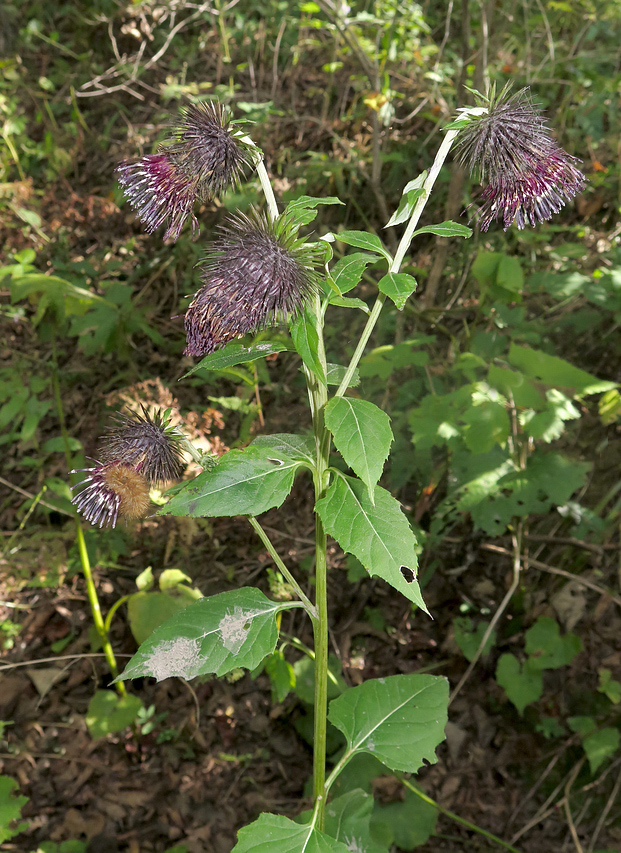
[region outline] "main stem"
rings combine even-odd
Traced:
[[[325,800],[327,712],[328,660],[329,643],[327,597],[327,536],[320,517],[315,513],[315,547],[316,615],[313,620],[315,663],[313,792],[318,829],[322,829],[324,824]],[[315,501],[323,497],[329,484],[329,459],[331,436],[325,425],[324,411],[328,398],[327,387],[312,373],[305,370],[311,404],[316,455],[316,470],[314,478]],[[326,358],[323,337],[321,303],[317,294],[313,307],[318,319],[319,334],[318,357],[326,374]]]

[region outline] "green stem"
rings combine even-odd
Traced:
[[[416,203],[405,231],[400,241],[393,259],[389,267],[389,273],[398,273],[412,240],[415,231],[434,184],[452,145],[460,130],[452,129],[447,131],[445,138],[437,153],[433,164],[423,185],[423,192]],[[347,390],[381,312],[387,297],[380,292],[368,318],[360,339],[348,366],[342,381],[334,396],[343,396]]]
[[[109,634],[110,629],[113,617],[119,608],[127,601],[131,598],[131,594],[126,594],[128,595],[123,596],[112,606],[107,615],[104,623],[104,627],[107,634]]]
[[[423,801],[434,807],[441,813],[455,822],[480,835],[496,843],[512,853],[521,853],[516,848],[496,836],[443,807],[423,792],[414,786],[409,780],[398,774],[399,777],[405,786]]]
[[[318,828],[323,830],[326,799],[325,779],[327,720],[328,653],[329,649],[327,594],[327,536],[320,517],[316,512],[315,519],[316,528],[315,533],[316,553],[315,560],[316,606],[317,615],[313,620],[315,658],[314,740],[313,792]],[[328,399],[327,387],[311,371],[305,371],[311,402],[316,451],[316,469],[314,477],[315,501],[323,497],[329,484],[329,460],[331,436],[325,425],[324,409]],[[320,297],[316,294],[313,306],[318,322],[319,341],[317,354],[326,376],[327,370]]]
[[[269,217],[272,222],[278,217],[279,213],[276,200],[263,158],[262,152],[257,149],[257,158],[255,164],[257,172],[267,203]]]
[[[311,618],[315,618],[317,614],[314,606],[299,585],[295,578],[286,566],[273,545],[267,534],[254,516],[249,516],[248,521],[255,530],[276,564],[279,570],[293,588],[301,601],[304,605]]]
[[[92,575],[90,563],[80,519],[76,516],[75,520],[76,528],[76,535],[82,570],[85,580],[94,623],[102,644],[102,648],[106,657],[113,679],[118,675],[118,668],[116,660],[103,619],[95,583]],[[53,389],[68,468],[73,468],[68,432],[66,426],[58,376],[58,364],[55,337],[52,337],[52,379]],[[121,696],[127,695],[125,685],[121,682],[116,684],[117,690]]]
[[[107,660],[113,679],[119,674],[116,660],[103,619],[96,589],[91,570],[90,562],[82,529],[79,519],[76,519],[76,534],[82,569],[86,583],[87,592],[95,626],[101,640],[102,648]],[[118,682],[115,686],[121,696],[128,695],[123,682]]]

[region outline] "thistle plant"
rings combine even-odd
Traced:
[[[372,834],[369,820],[372,799],[361,790],[331,799],[334,783],[344,768],[360,753],[371,754],[391,771],[415,773],[425,761],[434,763],[447,719],[448,685],[446,678],[417,672],[372,680],[345,690],[328,704],[327,538],[331,535],[345,552],[354,555],[369,573],[396,589],[428,618],[417,577],[417,541],[399,502],[378,483],[393,440],[389,416],[377,406],[350,393],[357,380],[357,367],[387,298],[401,310],[417,288],[416,279],[401,270],[413,239],[422,234],[470,237],[469,227],[452,221],[417,227],[442,165],[456,141],[462,157],[485,182],[479,219],[484,230],[495,220],[521,227],[547,219],[578,192],[585,182],[574,161],[553,140],[543,120],[523,91],[512,97],[482,99],[477,107],[463,109],[448,129],[430,170],[410,181],[387,227],[406,225],[394,256],[376,234],[346,230],[307,243],[298,230],[315,220],[318,205],[342,203],[336,198],[299,197],[280,211],[259,150],[231,124],[223,109],[215,104],[188,108],[171,142],[161,153],[118,168],[125,193],[150,232],[167,223],[164,238],[177,238],[188,217],[197,231],[192,205],[237,179],[244,163],[254,163],[265,195],[267,214],[233,215],[221,230],[201,269],[202,285],[189,304],[185,317],[186,353],[201,359],[190,372],[250,362],[276,352],[296,350],[306,379],[313,433],[262,435],[244,449],[231,451],[195,478],[179,486],[159,513],[180,516],[246,516],[294,594],[296,600],[274,601],[258,589],[246,587],[201,599],[162,624],[140,647],[120,678],[220,675],[242,666],[250,670],[279,655],[279,613],[300,607],[310,620],[315,641],[313,811],[299,823],[281,815],[264,815],[240,831],[235,853],[270,849],[284,853],[313,850],[340,853],[356,850],[388,851]],[[86,488],[73,500],[93,523],[116,523],[119,515],[134,515],[134,506],[123,490],[135,474],[149,482],[180,474],[179,437],[145,415],[122,419],[104,441],[99,463],[88,472]],[[309,597],[272,542],[257,516],[285,502],[297,474],[309,473],[315,496],[314,598]],[[323,334],[327,316],[335,310],[366,311],[366,325],[347,365],[328,365]],[[372,308],[348,296],[371,265],[379,270],[376,301]],[[286,322],[292,342],[237,340],[240,336]],[[345,745],[328,773],[326,758],[327,719],[342,733]],[[335,241],[356,250],[333,262]],[[343,466],[329,464],[334,451],[342,456]]]

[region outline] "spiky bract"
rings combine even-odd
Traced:
[[[185,327],[187,338],[186,355],[201,356],[211,353],[233,339],[250,332],[255,332],[271,324],[295,317],[317,285],[314,250],[302,240],[295,237],[296,228],[284,215],[273,223],[255,210],[250,215],[236,214],[222,227],[212,253],[203,262],[201,275],[204,285],[195,295],[185,315]]]
[[[119,182],[147,232],[152,233],[168,220],[168,226],[163,238],[176,241],[187,218],[191,217],[193,236],[199,232],[198,222],[192,211],[195,200],[207,201],[222,194],[228,186],[238,182],[245,166],[250,162],[250,149],[234,132],[229,113],[225,107],[217,102],[203,102],[186,106],[178,123],[173,127],[171,137],[161,145],[158,153],[135,160],[122,162],[117,168]]]
[[[129,465],[116,463],[103,464],[98,462],[94,467],[87,469],[79,469],[87,474],[86,478],[73,488],[88,484],[85,488],[72,498],[72,502],[83,516],[94,525],[115,527],[120,514],[129,519],[144,517],[149,506],[149,484],[142,473]]]
[[[141,414],[133,411],[114,415],[114,425],[102,439],[99,450],[99,458],[106,463],[120,463],[134,467],[145,477],[148,483],[152,485],[180,478],[183,470],[180,442],[181,436],[174,427],[170,425],[167,413],[158,411],[151,413],[143,405]]]
[[[506,231],[514,222],[519,229],[548,220],[585,187],[586,178],[575,165],[579,161],[564,151],[552,137],[544,117],[533,103],[526,88],[509,97],[506,87],[497,98],[492,92],[491,97],[479,99],[487,106],[487,114],[473,117],[459,133],[457,145],[460,162],[465,165],[485,184],[477,217],[482,230],[486,231],[494,220],[501,220]]]

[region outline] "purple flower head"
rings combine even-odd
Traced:
[[[204,261],[202,267],[203,286],[195,295],[185,315],[185,327],[187,338],[186,355],[201,356],[211,353],[231,340],[250,332],[255,332],[269,325],[295,317],[317,285],[314,250],[295,236],[295,228],[285,215],[272,222],[253,210],[250,215],[238,214],[230,217],[214,245],[213,251]]]
[[[515,223],[519,229],[548,220],[585,187],[586,179],[576,166],[579,161],[564,151],[552,137],[544,117],[531,100],[526,88],[509,97],[506,86],[497,98],[493,91],[488,98],[478,97],[487,109],[487,113],[470,119],[467,125],[460,131],[457,139],[459,160],[485,185],[480,198],[481,203],[477,216],[482,230],[487,231],[493,220],[502,221],[505,230]]]
[[[141,414],[133,411],[114,415],[114,425],[102,439],[99,449],[99,458],[105,463],[129,465],[139,471],[150,485],[180,478],[183,470],[180,441],[182,436],[170,423],[168,411],[150,413],[143,405]]]
[[[245,167],[251,161],[250,148],[235,134],[228,110],[217,102],[203,102],[186,107],[179,122],[173,127],[171,137],[161,145],[158,153],[135,160],[122,162],[116,169],[119,182],[147,232],[152,233],[161,225],[168,222],[163,239],[176,241],[187,218],[191,217],[193,236],[197,236],[199,229],[198,222],[192,211],[195,200],[207,201],[222,194],[230,184],[238,183]]]
[[[98,461],[94,467],[76,470],[86,472],[87,477],[73,488],[79,488],[87,483],[86,487],[72,498],[72,502],[83,516],[94,525],[115,527],[120,513],[127,519],[144,517],[150,504],[148,482],[142,473],[130,465],[119,463],[111,463],[103,464]]]

